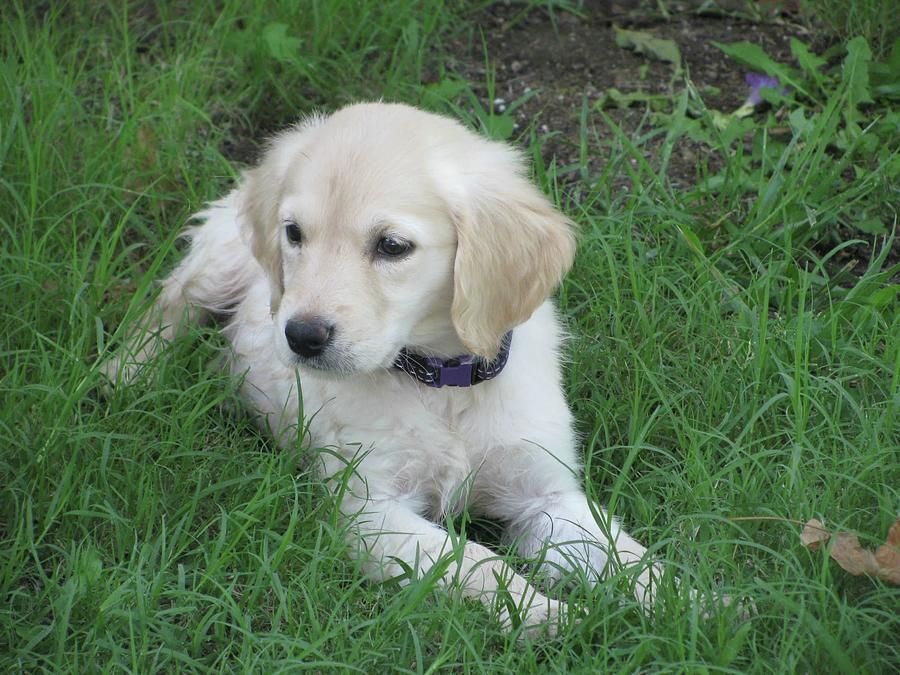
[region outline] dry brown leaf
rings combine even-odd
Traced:
[[[899,515],[889,530],[885,544],[880,546],[875,553],[875,558],[877,562],[882,569],[886,570],[885,579],[894,584],[900,585],[900,517]]]
[[[900,549],[900,516],[897,518],[890,528],[886,540],[886,545],[889,546]]]
[[[801,543],[810,550],[818,550],[821,544],[833,539],[829,552],[830,557],[846,571],[856,576],[864,574],[882,579],[893,584],[900,585],[900,515],[890,529],[885,543],[874,552],[861,546],[857,535],[845,532],[830,534],[819,520],[813,519],[807,522],[801,534]]]
[[[823,523],[816,519],[810,519],[806,524],[801,534],[801,541],[804,546],[814,551],[819,549],[821,543],[827,542],[830,537],[830,533],[825,528]]]
[[[879,577],[879,568],[872,551],[861,547],[858,537],[851,533],[841,532],[834,535],[834,540],[829,553],[831,558],[837,562],[843,569],[854,575],[866,574]]]

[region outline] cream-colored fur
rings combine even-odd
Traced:
[[[340,507],[354,534],[354,549],[373,578],[392,578],[411,567],[420,575],[444,558],[449,563],[443,579],[491,605],[510,623],[505,604],[495,602],[500,582],[512,596],[529,631],[548,622],[553,628],[565,605],[544,596],[485,547],[472,542],[455,542],[439,524],[444,515],[463,506],[503,522],[522,555],[541,558],[551,578],[579,569],[593,582],[625,568],[634,574],[636,596],[645,604],[652,602],[652,564],[645,560],[645,549],[587,500],[580,485],[577,440],[561,383],[560,361],[561,327],[548,297],[571,264],[575,246],[572,226],[526,178],[522,159],[508,146],[483,139],[452,120],[401,105],[375,103],[350,106],[327,117],[315,116],[273,139],[260,166],[247,172],[235,191],[197,215],[204,223],[188,230],[190,253],[164,281],[159,299],[121,356],[107,365],[113,380],[128,380],[167,338],[211,312],[228,311],[224,331],[232,346],[230,370],[243,378],[242,393],[247,405],[281,443],[293,439],[299,414],[298,380],[312,446],[330,450],[317,454],[323,477],[341,496]],[[507,330],[515,329],[508,364],[499,377],[470,388],[431,389],[391,367],[401,347],[445,357],[469,352],[491,358]],[[290,350],[284,334],[288,320],[321,316],[334,325],[333,340],[321,355],[304,359]],[[388,235],[414,243],[405,257],[389,260],[374,253],[379,239]],[[301,246],[288,242],[285,224],[294,222],[304,233]]]

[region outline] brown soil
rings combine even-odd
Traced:
[[[715,15],[697,13],[698,3],[666,3],[670,17],[660,16],[655,2],[622,0],[618,2],[587,1],[582,4],[583,17],[535,10],[523,15],[521,4],[496,5],[475,18],[486,45],[488,58],[496,73],[495,97],[503,107],[530,91],[538,92],[515,112],[520,131],[533,124],[538,131],[553,136],[544,146],[545,162],[555,158],[558,167],[579,162],[580,115],[585,102],[591,109],[590,120],[598,119],[592,108],[610,87],[627,94],[636,91],[654,94],[670,94],[683,86],[680,82],[672,85],[674,66],[617,46],[613,26],[646,32],[677,42],[687,72],[695,85],[703,90],[706,106],[728,112],[740,106],[749,94],[742,67],[726,58],[712,43],[750,40],[762,46],[774,59],[790,59],[789,38],[804,31],[798,24],[779,19],[759,23],[735,11],[721,10]],[[446,66],[464,76],[487,102],[484,50],[479,36],[470,41],[459,40],[453,47],[455,59]],[[670,163],[669,177],[675,185],[691,185],[695,180],[700,148],[686,141],[679,143]],[[613,135],[607,124],[590,123],[588,173],[596,174],[606,153],[600,145]],[[607,114],[628,134],[638,128],[646,109],[639,105],[626,109],[607,108]],[[658,144],[645,146],[650,159]],[[730,3],[741,9],[745,3]]]

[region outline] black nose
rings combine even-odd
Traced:
[[[322,353],[332,338],[335,326],[318,317],[314,317],[305,320],[293,319],[287,322],[285,328],[285,335],[290,349],[298,355],[308,358],[316,356]]]

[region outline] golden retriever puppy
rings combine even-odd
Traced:
[[[576,249],[572,225],[529,180],[521,156],[507,145],[484,139],[452,120],[403,105],[374,103],[349,106],[329,116],[313,116],[271,140],[260,166],[246,172],[235,190],[197,216],[203,223],[186,231],[192,245],[185,259],[163,282],[160,297],[123,354],[106,367],[111,379],[128,380],[167,338],[211,313],[225,314],[224,332],[231,344],[230,369],[243,380],[242,396],[263,427],[285,443],[295,438],[302,399],[312,447],[330,449],[316,455],[323,478],[334,488],[365,569],[376,579],[394,578],[411,569],[421,575],[441,560],[446,581],[495,608],[509,626],[508,602],[495,602],[498,589],[509,593],[528,632],[557,622],[565,606],[543,595],[482,544],[453,540],[439,524],[445,514],[466,508],[502,522],[522,556],[539,557],[551,578],[578,569],[592,581],[630,567],[638,600],[650,604],[653,567],[641,546],[587,499],[580,485],[576,434],[561,384],[561,327],[549,297],[570,266]]]

